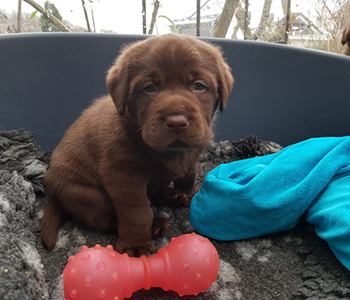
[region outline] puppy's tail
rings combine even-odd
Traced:
[[[41,235],[44,242],[44,243],[49,251],[51,251],[54,247],[56,243],[57,238],[59,229],[63,221],[64,216],[62,210],[56,206],[53,202],[51,202],[46,209],[43,216],[41,223]]]

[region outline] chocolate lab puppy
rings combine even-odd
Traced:
[[[51,199],[42,219],[42,238],[48,249],[53,249],[61,223],[66,216],[89,228],[102,231],[117,230],[119,237],[115,246],[118,252],[126,252],[132,256],[149,255],[155,251],[151,236],[167,229],[167,222],[159,218],[154,220],[150,200],[159,205],[187,206],[198,189],[195,185],[196,163],[199,154],[211,141],[213,137],[212,127],[214,113],[218,104],[221,111],[225,108],[233,85],[233,77],[218,48],[208,43],[189,37],[172,34],[158,37],[152,37],[126,47],[117,58],[107,74],[107,85],[110,95],[97,100],[88,108],[68,130],[52,155],[51,164],[45,176],[44,184]],[[168,187],[172,181],[174,188]]]
[[[344,29],[342,37],[342,45],[343,45],[347,44],[347,48],[345,52],[345,54],[350,56],[350,21],[346,29]]]

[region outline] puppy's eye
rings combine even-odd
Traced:
[[[201,91],[206,89],[207,87],[203,84],[200,82],[196,82],[193,84],[193,88],[196,90]]]
[[[151,93],[156,91],[156,87],[155,84],[150,84],[148,85],[142,89],[143,91],[143,92],[147,93]]]

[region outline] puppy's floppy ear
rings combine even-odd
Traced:
[[[348,42],[350,42],[350,22],[347,27],[347,28],[344,29],[342,37],[342,45],[344,45]]]
[[[218,77],[219,84],[218,93],[219,91],[220,112],[222,112],[226,108],[229,96],[233,88],[234,80],[233,76],[232,76],[230,67],[228,65],[224,60],[222,57],[220,57],[218,66],[219,70],[219,79]]]
[[[128,95],[128,69],[129,61],[126,56],[124,51],[115,61],[113,66],[109,70],[107,74],[106,81],[107,87],[120,115],[123,115],[125,111]]]

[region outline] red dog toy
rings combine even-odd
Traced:
[[[132,295],[136,291],[142,288],[147,290],[153,287],[160,287],[166,291],[170,289],[176,292],[181,296],[186,295],[195,295],[206,290],[216,279],[219,269],[219,256],[214,246],[208,239],[193,233],[183,235],[172,240],[167,247],[160,249],[157,254],[150,257],[132,258],[126,254],[122,255],[113,250],[112,246],[103,247],[97,244],[93,249],[83,245],[81,252],[69,258],[63,273],[64,295],[67,300],[79,300],[100,299],[121,300]]]

